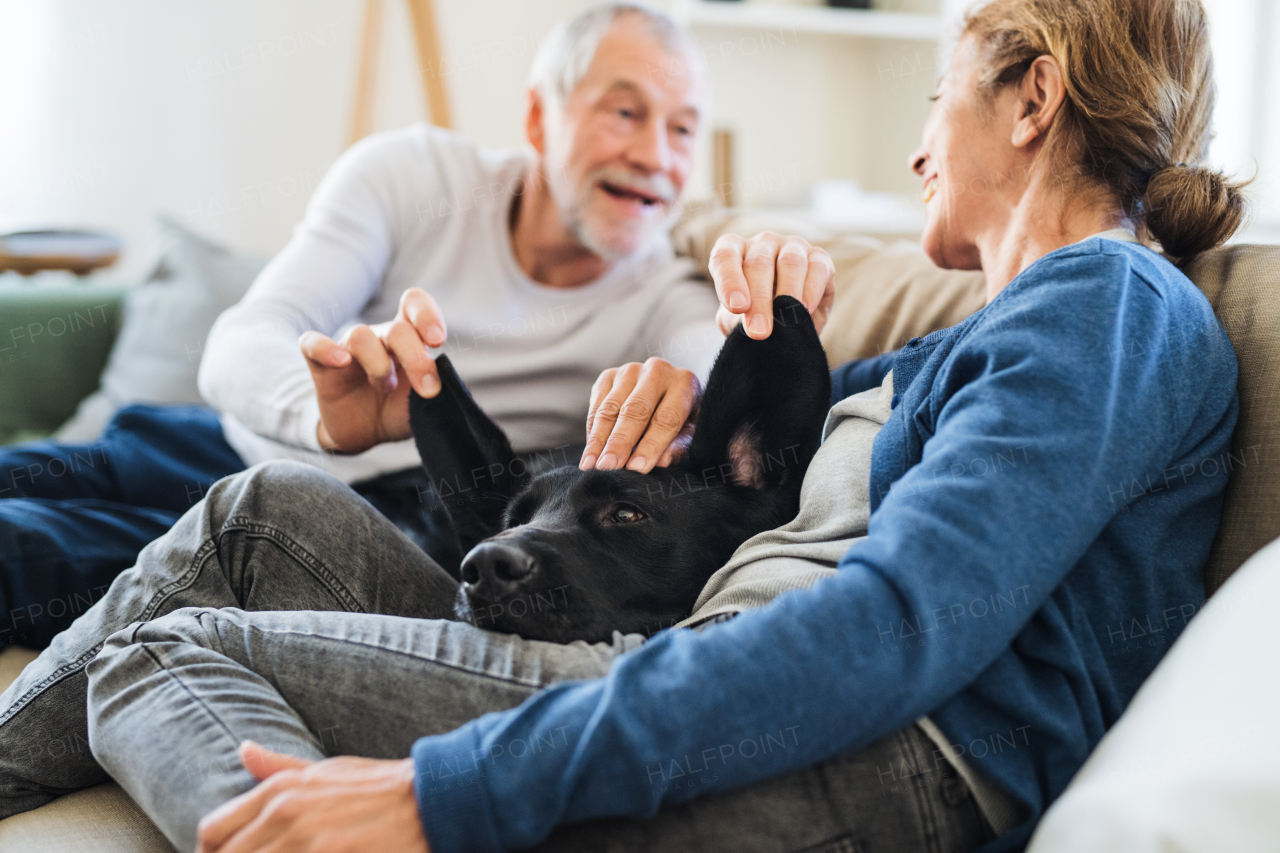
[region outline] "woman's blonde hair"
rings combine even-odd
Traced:
[[[1239,228],[1246,210],[1240,184],[1229,181],[1221,172],[1201,165],[1212,136],[1210,125],[1216,94],[1206,15],[1200,0],[994,0],[970,9],[963,21],[963,35],[977,38],[981,86],[992,91],[1020,81],[1036,56],[1052,55],[1061,69],[1067,96],[1049,131],[1045,148],[1069,151],[1084,177],[1112,193],[1143,236],[1158,240],[1165,254],[1180,260],[1221,244]]]

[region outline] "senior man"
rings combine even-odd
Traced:
[[[163,534],[216,480],[262,461],[291,458],[323,468],[351,485],[427,550],[449,547],[435,532],[407,423],[407,396],[411,385],[427,397],[439,390],[431,354],[446,351],[480,405],[504,428],[517,452],[559,449],[542,457],[576,462],[593,382],[607,367],[650,359],[643,388],[676,386],[676,391],[651,404],[685,413],[723,338],[715,330],[716,295],[673,255],[666,231],[693,163],[708,87],[695,43],[663,13],[640,5],[617,3],[592,7],[566,23],[542,47],[532,70],[524,115],[528,150],[485,151],[454,133],[422,124],[368,138],[349,149],[326,174],[291,242],[265,269],[241,303],[221,315],[208,340],[199,376],[200,390],[212,407],[131,407],[118,414],[101,441],[87,448],[39,442],[0,452],[0,513],[0,646],[16,642],[40,649],[85,606],[50,608],[48,602],[96,599],[148,542]],[[28,481],[14,474],[78,454],[101,462],[73,467],[79,474]],[[660,416],[644,447],[665,448],[684,422]],[[646,471],[661,461],[656,451],[632,465]]]

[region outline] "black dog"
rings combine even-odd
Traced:
[[[431,400],[411,395],[410,417],[414,439],[434,489],[448,508],[462,563],[444,567],[461,580],[456,607],[458,618],[486,628],[556,642],[608,640],[614,630],[651,634],[688,616],[707,579],[753,534],[785,524],[798,513],[801,482],[820,441],[820,431],[829,406],[830,382],[823,350],[808,312],[793,297],[779,296],[774,301],[775,328],[769,339],[754,342],[739,328],[729,336],[710,374],[691,444],[680,463],[644,475],[626,470],[582,471],[569,465],[529,478],[524,460],[514,455],[505,434],[477,407],[445,356],[436,359],[443,390]]]

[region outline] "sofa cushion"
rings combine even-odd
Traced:
[[[1280,535],[1280,403],[1280,246],[1234,245],[1204,253],[1183,269],[1205,293],[1236,349],[1239,371],[1237,385],[1241,403],[1238,423],[1233,436],[1229,478],[1225,496],[1223,518],[1206,567],[1206,592],[1212,594],[1246,559]]]
[[[62,797],[38,809],[0,821],[0,849],[8,853],[176,853],[175,849],[128,795],[115,783],[107,783]]]
[[[1055,804],[1048,810],[1030,843],[1027,853],[1161,853],[1165,851],[1268,851],[1277,849],[1280,825],[1280,742],[1274,737],[1275,709],[1280,703],[1280,648],[1271,633],[1273,610],[1280,597],[1280,544],[1277,540],[1252,557],[1196,615]]]

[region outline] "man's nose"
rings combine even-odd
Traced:
[[[531,578],[536,574],[537,562],[535,558],[516,543],[492,542],[480,543],[468,553],[461,566],[461,577],[464,582],[472,585],[479,596],[492,601],[500,599],[516,592]]]
[[[666,171],[671,167],[672,161],[671,151],[667,135],[665,124],[655,121],[647,121],[636,133],[627,149],[627,158],[634,167],[648,175]]]

